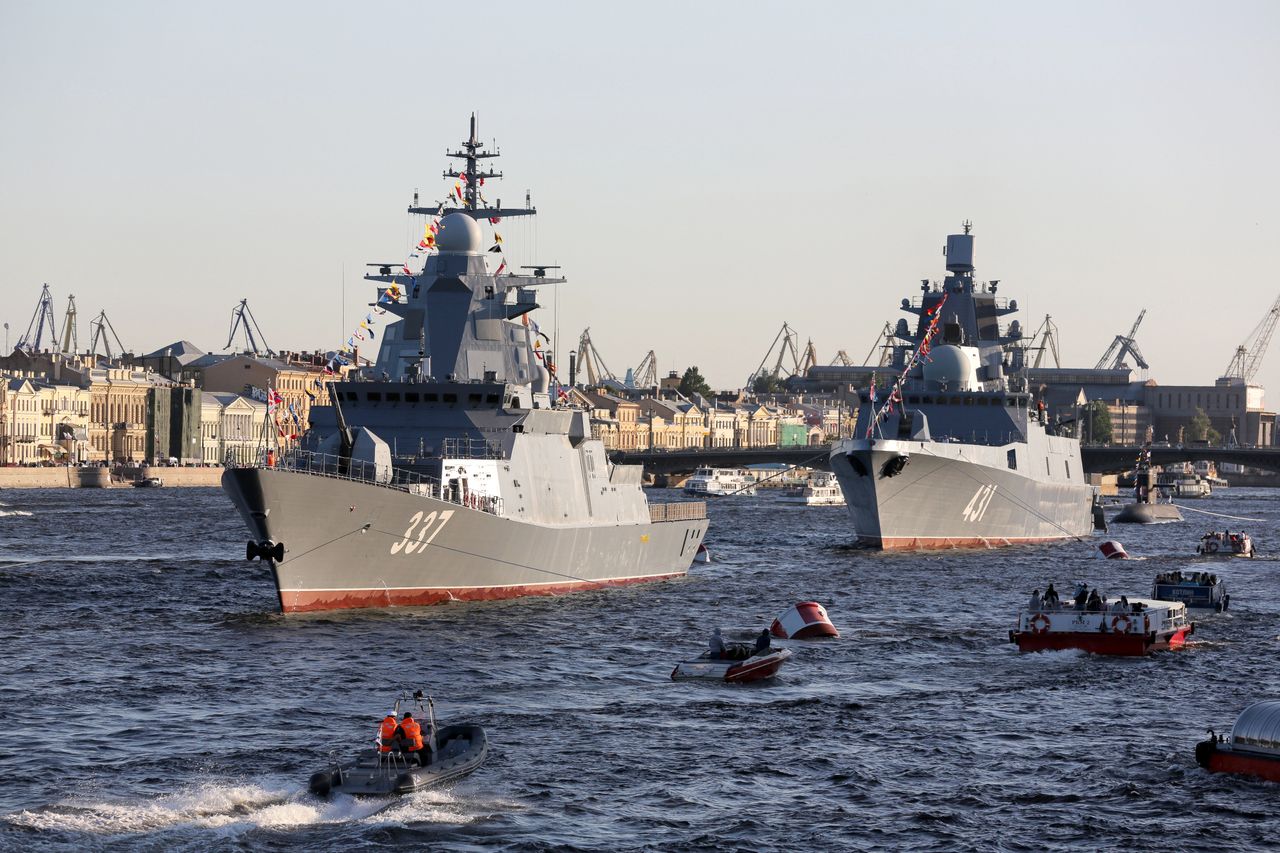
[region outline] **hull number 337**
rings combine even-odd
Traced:
[[[402,539],[392,544],[390,550],[390,554],[423,552],[439,533],[454,513],[452,510],[426,512],[418,511],[411,516],[409,525]]]

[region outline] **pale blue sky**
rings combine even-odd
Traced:
[[[1020,302],[1028,329],[1053,314],[1068,363],[1090,367],[1144,305],[1150,310],[1138,339],[1160,383],[1211,382],[1280,291],[1274,271],[1280,213],[1280,4],[1272,3],[551,3],[36,3],[0,1],[0,311],[14,342],[27,325],[42,281],[78,299],[83,347],[91,316],[104,306],[128,347],[143,352],[184,337],[211,351],[225,344],[231,306],[246,295],[275,348],[331,348],[343,339],[341,287],[345,263],[348,319],[367,301],[359,276],[366,261],[400,258],[417,235],[404,211],[416,187],[426,199],[443,196],[444,149],[462,140],[470,111],[479,111],[482,136],[499,140],[506,180],[485,188],[510,203],[532,189],[539,224],[510,223],[503,232],[512,259],[560,263],[569,279],[560,296],[561,359],[585,325],[617,373],[655,348],[663,369],[697,363],[715,386],[738,386],[756,365],[784,319],[815,343],[824,362],[842,348],[858,359],[922,277],[941,277],[943,238],[967,218],[975,221],[978,271]],[[1280,341],[1259,378],[1280,387]]]

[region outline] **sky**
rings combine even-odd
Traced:
[[[1280,294],[1274,266],[1280,220],[1280,4],[1147,2],[568,3],[60,3],[0,1],[0,316],[16,344],[47,281],[61,319],[68,293],[76,296],[82,350],[102,309],[128,349],[144,353],[183,338],[210,352],[225,349],[233,306],[245,297],[274,349],[334,349],[374,293],[361,278],[366,262],[402,260],[422,228],[405,212],[416,188],[425,200],[442,198],[453,183],[440,177],[476,111],[483,139],[497,140],[504,179],[485,187],[509,206],[529,191],[540,215],[499,225],[513,262],[559,264],[568,281],[545,299],[537,321],[558,334],[562,364],[586,327],[609,368],[620,376],[653,349],[662,372],[696,364],[715,388],[741,387],[786,321],[828,363],[840,349],[859,362],[922,278],[942,278],[944,236],[973,221],[977,275],[1018,301],[1027,331],[1052,314],[1065,366],[1091,367],[1145,306],[1138,342],[1160,384],[1212,383]],[[1280,342],[1275,343],[1256,379],[1280,389]]]

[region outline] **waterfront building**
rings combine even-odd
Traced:
[[[87,372],[88,389],[91,395],[89,433],[89,457],[91,461],[138,464],[146,460],[148,400],[154,374],[148,374],[143,368],[90,368]]]
[[[296,432],[301,433],[307,427],[311,402],[310,392],[319,396],[323,390],[314,386],[315,379],[324,377],[322,368],[309,364],[291,364],[277,359],[243,355],[235,355],[203,368],[201,386],[205,391],[229,392],[254,396],[254,389],[264,393],[267,388],[272,388],[284,401],[280,413],[281,421],[285,420],[285,412],[295,412],[299,422]]]

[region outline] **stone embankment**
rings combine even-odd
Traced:
[[[134,480],[153,476],[162,479],[164,487],[219,487],[222,467],[162,467],[142,466],[110,469],[101,467],[0,467],[0,489],[13,488],[90,488],[129,487]]]

